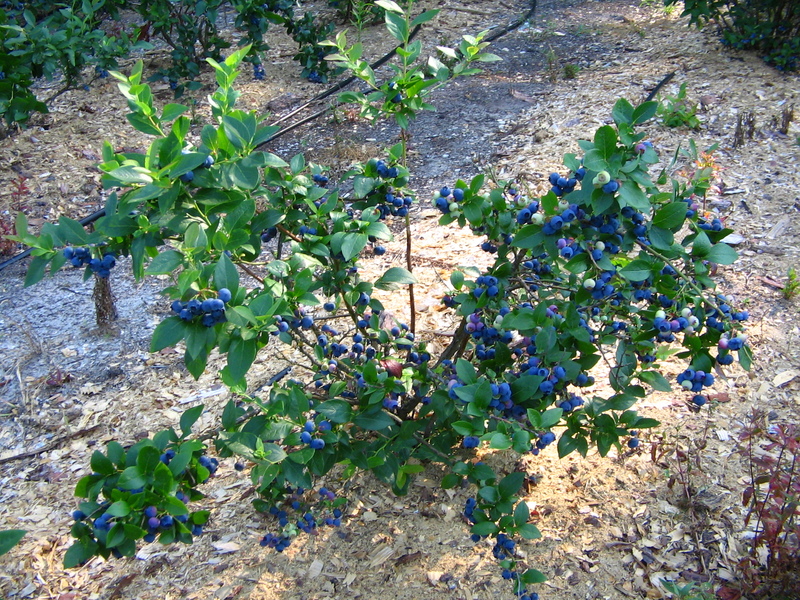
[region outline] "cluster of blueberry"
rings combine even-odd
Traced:
[[[443,186],[434,196],[434,204],[442,213],[446,214],[453,212],[458,211],[459,207],[458,203],[464,200],[465,192],[463,188],[455,188],[451,190],[448,186]]]
[[[586,172],[584,168],[580,168],[572,178],[565,178],[556,173],[551,173],[549,177],[549,183],[552,185],[551,190],[555,195],[559,197],[573,192],[578,182],[582,180]]]
[[[186,302],[175,300],[171,306],[172,311],[178,315],[184,321],[189,322],[195,320],[196,317],[200,317],[201,323],[207,327],[211,327],[215,325],[226,321],[225,310],[225,304],[231,300],[232,296],[230,291],[226,288],[221,288],[217,294],[217,298],[207,298],[201,301],[197,299],[193,299]]]
[[[258,63],[253,63],[253,76],[254,80],[260,81],[265,79],[265,70],[262,64]]]
[[[563,401],[558,404],[558,407],[562,409],[566,413],[573,411],[581,406],[585,403],[582,397],[578,396],[574,394],[570,394],[569,399]]]
[[[285,501],[294,512],[306,511],[291,525],[288,512],[274,505],[269,508],[269,514],[278,519],[278,525],[281,530],[279,534],[268,533],[259,541],[262,547],[274,548],[277,552],[283,552],[291,543],[292,538],[297,535],[297,530],[309,534],[314,535],[320,523],[333,527],[340,527],[343,513],[338,505],[344,501],[336,499],[336,493],[322,486],[318,492],[318,507],[309,509],[302,501],[305,491],[302,487],[294,491],[288,486],[286,490],[289,496]],[[314,511],[327,515],[320,521]]]
[[[714,383],[715,379],[713,373],[707,373],[701,370],[696,370],[689,368],[684,371],[677,376],[677,382],[685,389],[696,394],[692,397],[692,401],[696,406],[701,406],[705,405],[707,401],[707,397],[699,393],[706,387],[711,387]]]
[[[627,446],[632,449],[638,448],[640,442],[637,431],[632,430],[628,432],[631,437],[627,442]]]
[[[89,266],[93,273],[102,278],[108,278],[110,275],[110,271],[116,264],[116,258],[114,254],[110,253],[105,253],[102,258],[92,258],[90,250],[84,247],[66,247],[63,251],[63,256],[75,267]]]
[[[379,159],[376,163],[376,169],[379,176],[383,179],[394,179],[398,177],[399,173],[398,168],[394,166],[390,167],[388,165],[385,161]]]
[[[314,437],[313,434],[318,433],[322,434],[331,430],[332,428],[331,421],[323,420],[318,424],[311,420],[307,420],[300,435],[300,441],[315,450],[322,450],[325,446],[325,441],[320,437]]]
[[[510,580],[514,580],[518,579],[519,575],[513,566],[515,563],[516,542],[503,532],[497,535],[492,551],[492,556],[501,563],[509,565],[501,571],[503,579]],[[464,515],[470,523],[475,524],[477,520],[474,513],[477,507],[477,502],[475,498],[469,497],[465,504]],[[517,600],[540,600],[537,592],[529,593],[524,588],[519,590],[516,596]],[[476,543],[482,540],[482,536],[474,533],[471,537],[472,541]]]
[[[262,232],[261,237],[262,243],[268,243],[274,239],[278,235],[278,231],[277,227],[272,227],[267,229]]]
[[[473,294],[477,299],[484,294],[491,298],[496,297],[500,291],[497,278],[492,276],[479,276],[476,280],[476,286],[473,290]]]

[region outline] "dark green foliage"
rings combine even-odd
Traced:
[[[78,87],[87,81],[84,71],[87,66],[95,66],[94,76],[105,76],[106,70],[117,66],[117,59],[127,54],[135,44],[130,37],[121,33],[115,37],[107,35],[100,27],[101,20],[109,15],[102,1],[93,4],[87,1],[82,6],[48,11],[45,4],[19,5],[0,13],[0,112],[8,123],[25,123],[32,112],[47,112],[46,101],[39,101],[30,90],[33,79],[43,77],[50,80],[60,76],[63,80],[62,87],[54,96],[66,90]]]
[[[337,14],[345,23],[350,23],[360,29],[369,24],[375,24],[383,21],[385,16],[385,9],[368,0],[329,0],[329,6],[336,8]]]
[[[683,16],[689,16],[691,24],[701,28],[711,21],[717,25],[723,44],[733,48],[757,52],[768,62],[780,70],[791,71],[800,69],[800,4],[795,0],[685,0]],[[677,4],[677,0],[664,0],[667,6]]]
[[[287,32],[291,34],[299,48],[298,53],[293,58],[299,62],[302,67],[301,75],[316,83],[326,83],[329,77],[337,74],[331,63],[325,60],[326,56],[332,52],[331,47],[323,47],[320,43],[330,36],[334,28],[331,23],[323,25],[316,22],[313,14],[306,12],[302,18],[287,25]]]
[[[196,81],[207,58],[221,61],[221,54],[233,41],[223,36],[218,24],[227,10],[234,13],[233,26],[240,34],[238,44],[250,47],[248,60],[260,65],[263,55],[269,48],[263,38],[271,24],[282,25],[298,44],[299,50],[295,58],[302,66],[302,76],[318,82],[326,82],[333,71],[324,57],[331,51],[319,44],[332,32],[332,24],[322,24],[309,12],[295,22],[294,3],[289,0],[252,0],[234,3],[227,0],[179,1],[162,0],[134,2],[122,0],[86,0],[73,6],[55,9],[53,3],[37,2],[11,5],[0,14],[0,113],[8,123],[25,124],[32,112],[47,112],[48,101],[64,91],[88,85],[95,78],[108,76],[108,70],[117,68],[117,61],[136,48],[150,47],[149,42],[157,40],[170,48],[170,62],[151,76],[150,81],[166,77],[178,98],[188,89],[197,89],[200,84]],[[63,80],[62,88],[49,98],[39,100],[30,90],[33,81],[40,77]],[[141,22],[127,31],[119,19],[122,10],[135,12]]]

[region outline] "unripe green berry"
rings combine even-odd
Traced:
[[[606,171],[600,171],[595,177],[592,182],[595,188],[599,188],[611,181],[610,174]]]

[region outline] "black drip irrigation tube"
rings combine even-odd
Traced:
[[[279,119],[270,125],[277,125],[301,112],[310,106],[330,96],[354,82],[358,78],[351,76],[336,84]],[[517,29],[532,17],[536,9],[538,0],[530,0],[530,8],[523,16],[501,29],[484,38],[484,42],[492,42]],[[257,150],[289,132],[324,115],[330,109],[326,107],[284,128],[258,146]],[[29,248],[0,263],[0,271],[22,260],[31,254],[33,249]],[[105,209],[101,209],[79,220],[82,226],[88,225],[105,216]],[[397,46],[381,58],[370,65],[373,70],[382,66],[394,56],[400,46]],[[417,35],[421,28],[421,24],[415,27],[409,37],[409,41]]]

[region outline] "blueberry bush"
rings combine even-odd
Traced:
[[[41,3],[18,4],[12,2],[0,16],[0,113],[9,125],[13,123],[25,124],[32,112],[47,112],[47,102],[65,91],[90,83],[93,78],[107,76],[107,69],[117,68],[117,59],[144,45],[121,32],[116,36],[109,36],[100,27],[101,21],[109,16],[105,3],[101,0],[93,3],[88,0],[73,7],[67,6],[56,10]],[[41,77],[50,80],[61,77],[61,87],[50,98],[40,101],[30,89],[34,79]],[[83,74],[87,67],[93,67],[92,75],[88,78]]]
[[[151,43],[157,41],[169,49],[169,63],[153,73],[151,80],[166,79],[178,98],[187,90],[197,90],[201,84],[197,81],[206,58],[221,60],[221,53],[234,43],[220,31],[220,16],[227,11],[233,11],[233,27],[239,34],[239,44],[250,47],[248,59],[252,64],[255,79],[265,79],[262,60],[269,48],[264,38],[271,24],[282,25],[299,46],[295,59],[302,64],[302,76],[319,83],[325,82],[335,72],[325,57],[330,51],[319,43],[332,32],[332,25],[320,22],[313,14],[295,15],[295,3],[290,0],[254,0],[233,3],[223,0],[198,2],[183,0],[176,2],[165,0],[142,2],[123,0],[84,0],[71,6],[55,7],[52,3],[36,2],[26,3],[6,2],[0,16],[0,112],[8,124],[25,124],[33,112],[47,112],[47,105],[52,99],[68,90],[89,86],[95,79],[108,77],[108,71],[118,67],[118,61],[136,51],[154,47]],[[49,80],[60,78],[60,88],[48,98],[41,100],[31,91],[32,81],[42,77]],[[125,27],[121,17],[125,11],[135,13],[141,22],[133,27]]]
[[[752,360],[742,325],[748,316],[715,291],[712,271],[737,259],[735,251],[721,240],[731,232],[704,211],[713,169],[700,167],[686,177],[670,178],[674,164],[651,174],[659,160],[655,149],[636,128],[656,116],[657,102],[634,106],[622,98],[613,105],[612,122],[578,143],[581,154],[565,154],[563,172],[549,176],[550,192],[535,198],[514,184],[484,177],[446,182],[432,198],[443,226],[470,227],[477,248],[495,257],[490,268],[452,271],[452,292],[441,300],[459,321],[449,346],[435,356],[413,325],[396,320],[376,297],[376,290],[411,290],[417,282],[410,268],[392,267],[373,281],[361,277],[361,261],[384,252],[395,219],[410,229],[409,212],[418,202],[411,190],[405,140],[332,181],[324,166],[310,163],[300,153],[288,161],[256,148],[276,132],[257,113],[236,109],[238,68],[251,49],[243,47],[222,61],[210,60],[219,87],[210,97],[212,120],[195,137],[183,105],[156,107],[139,63],[129,75],[113,72],[130,107],[129,123],[154,139],[144,153],[117,153],[106,143],[100,168],[109,194],[105,215],[90,234],[68,217],[43,226],[39,236],[28,233],[24,215],[17,220],[18,239],[34,249],[26,284],[31,285],[69,262],[85,264],[81,247],[102,264],[105,256],[129,256],[134,276],[166,275],[165,317],[153,333],[152,351],[182,344],[186,368],[196,379],[206,370],[212,349],[227,357],[219,375],[236,396],[225,407],[213,443],[218,457],[238,456],[237,469],[250,469],[258,509],[276,522],[261,544],[282,552],[299,533],[340,524],[347,499],[314,483],[334,469],[341,480],[367,470],[398,494],[406,494],[413,476],[435,462],[444,488],[464,487],[473,491],[463,510],[473,540],[492,539],[494,556],[519,599],[539,598],[529,587],[546,579],[520,557],[519,541],[540,537],[520,493],[526,473],[500,471],[479,459],[489,450],[536,455],[553,445],[560,456],[637,446],[640,432],[659,423],[636,412],[635,404],[651,390],[684,389],[693,407],[704,406],[715,368],[737,361],[746,369]],[[127,449],[113,443],[92,457],[92,474],[80,481],[76,495],[88,499],[79,508],[66,565],[78,565],[95,555],[133,555],[138,539],[189,542],[210,515],[186,507],[201,498],[196,486],[212,474],[214,463],[190,431],[202,407],[186,412],[179,435],[170,429]],[[356,104],[366,119],[393,118],[403,133],[417,112],[430,108],[428,94],[455,77],[477,73],[476,64],[494,60],[481,36],[465,36],[457,48],[439,48],[439,57],[422,58],[420,44],[410,42],[409,30],[434,18],[435,10],[413,17],[394,2],[380,0],[389,32],[402,43],[391,80],[382,82],[361,59],[361,47],[337,35],[329,60],[367,82],[372,91],[341,93],[339,102]],[[272,343],[290,345],[310,375],[294,380],[286,368],[253,393],[246,378],[259,352]],[[669,356],[687,365],[674,382],[664,378],[662,364]],[[697,148],[691,143],[686,153],[698,162]]]
[[[756,52],[768,63],[780,70],[793,71],[800,67],[800,4],[792,0],[685,0],[682,16],[688,16],[692,25],[701,28],[710,22],[715,23],[723,44],[732,48]],[[678,4],[678,0],[664,0],[665,6],[669,7]]]

